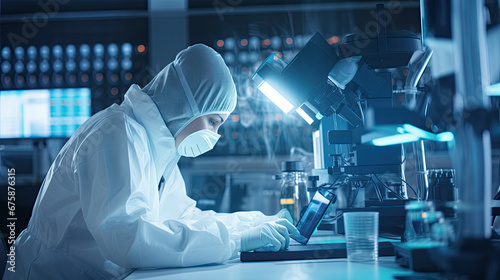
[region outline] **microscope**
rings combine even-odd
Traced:
[[[465,279],[498,279],[500,244],[489,239],[491,232],[490,224],[491,156],[490,135],[499,136],[498,111],[490,109],[487,91],[488,73],[485,53],[484,8],[482,1],[453,0],[451,13],[453,21],[452,42],[456,52],[454,60],[458,65],[454,71],[455,96],[464,102],[454,105],[455,114],[446,120],[426,96],[427,88],[417,87],[433,51],[422,47],[420,38],[409,31],[386,31],[386,17],[383,5],[377,5],[377,31],[373,33],[347,35],[338,45],[330,45],[320,33],[315,34],[301,51],[288,63],[275,55],[270,56],[257,70],[252,78],[258,85],[258,89],[286,113],[297,112],[304,120],[317,129],[313,135],[315,166],[310,177],[312,191],[316,188],[331,188],[336,191],[338,232],[342,230],[342,213],[348,211],[378,211],[380,215],[379,232],[403,236],[405,220],[404,204],[413,198],[420,201],[435,200],[437,192],[429,186],[423,140],[448,142],[453,163],[458,173],[449,172],[440,177],[431,174],[431,179],[436,179],[450,188],[452,179],[458,181],[457,232],[453,235],[457,240],[444,246],[421,248],[410,248],[403,243],[395,247],[396,258],[415,271],[443,271],[457,275],[473,276]],[[413,187],[405,179],[405,167],[407,148],[411,149],[414,158],[416,183]],[[397,69],[407,69],[404,88],[393,82],[403,80]],[[423,0],[424,8],[430,4]],[[444,129],[452,129],[453,133]]]
[[[336,207],[340,212],[337,229],[343,231],[341,213],[347,211],[380,211],[380,228],[396,235],[403,235],[405,214],[404,205],[409,199],[409,190],[414,198],[425,199],[429,188],[422,138],[437,141],[453,141],[453,133],[437,131],[426,118],[426,102],[416,98],[419,91],[417,84],[432,54],[430,50],[423,50],[420,37],[409,31],[387,31],[386,26],[386,17],[383,3],[377,7],[377,33],[347,35],[339,45],[330,45],[320,33],[316,33],[296,56],[288,63],[275,54],[271,55],[257,70],[252,78],[258,85],[258,89],[286,113],[295,111],[306,121],[317,129],[313,134],[315,168],[309,178],[312,182],[311,192],[317,186],[335,189],[338,199]],[[405,165],[406,155],[404,143],[411,143],[417,169],[417,184],[415,189],[407,183],[405,177]],[[404,89],[394,89],[394,69],[409,68]]]

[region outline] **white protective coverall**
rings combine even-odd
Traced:
[[[179,53],[175,61],[167,66],[142,90],[138,85],[132,85],[127,92],[121,105],[113,105],[93,116],[81,126],[61,150],[47,174],[37,198],[29,225],[16,240],[16,260],[15,273],[5,270],[4,279],[123,279],[136,268],[157,268],[191,266],[212,263],[219,263],[238,256],[241,232],[264,222],[269,218],[258,212],[241,212],[230,214],[219,214],[212,211],[202,211],[195,207],[195,202],[186,195],[185,185],[177,166],[180,155],[176,152],[174,135],[198,116],[220,112],[230,113],[236,106],[236,91],[230,74],[221,57],[214,50],[202,45],[196,45]],[[162,175],[166,180],[163,188],[159,193],[158,185]],[[183,77],[179,78],[179,70]]]

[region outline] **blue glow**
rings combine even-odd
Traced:
[[[321,120],[324,116],[319,112],[318,112],[315,117],[317,118],[315,119]]]
[[[264,82],[257,88],[275,104],[285,113],[289,112],[293,109],[293,105],[287,100],[277,91],[270,85],[266,82]]]
[[[419,137],[415,135],[408,133],[403,133],[405,134],[400,134],[389,136],[387,136],[371,140],[371,144],[375,145],[376,146],[385,146],[399,144],[413,142],[419,140]]]
[[[443,142],[453,142],[455,138],[453,133],[448,131],[437,134],[432,133],[424,130],[412,125],[408,124],[403,124],[402,126],[392,127],[379,127],[371,132],[367,133],[362,136],[362,142],[365,143],[369,142],[370,143],[377,146],[383,146],[413,142],[419,140],[427,140]]]
[[[300,108],[299,108],[296,110],[297,112],[309,125],[313,123],[314,121],[307,113]]]
[[[431,133],[421,129],[409,124],[404,124],[403,127],[405,131],[419,137],[420,138],[431,140],[435,140],[436,136],[435,134]]]
[[[495,83],[497,84],[490,85],[486,90],[486,94],[490,96],[500,96],[500,83]]]
[[[437,135],[437,137],[438,141],[445,142],[455,141],[454,140],[454,134],[451,132],[443,132]]]
[[[440,142],[446,142],[453,141],[454,137],[453,133],[448,131],[437,134],[432,133],[421,129],[409,124],[404,124],[403,127],[405,131],[419,137],[419,138],[427,140],[439,141]]]

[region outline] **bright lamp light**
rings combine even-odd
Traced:
[[[437,137],[438,141],[445,142],[449,142],[454,140],[454,134],[451,132],[443,132],[437,135]]]
[[[286,113],[290,112],[293,108],[294,106],[287,100],[277,91],[270,85],[266,82],[262,82],[258,89],[275,104],[285,113]]]
[[[500,96],[500,83],[496,83],[496,84],[491,85],[487,87],[486,92],[487,95],[492,96]]]
[[[302,110],[304,109],[298,108],[296,111],[310,126],[314,121],[307,113]]]
[[[415,135],[408,133],[404,133],[406,134],[399,134],[388,136],[383,137],[371,140],[371,143],[376,146],[385,146],[399,144],[413,142],[419,140],[419,137]]]
[[[408,124],[404,124],[401,126],[380,128],[379,130],[373,131],[369,133],[362,136],[363,143],[370,143],[376,146],[383,146],[407,143],[416,141],[421,140],[427,140],[443,142],[449,142],[454,141],[454,134],[448,131],[437,134],[432,133],[424,130],[412,125]]]

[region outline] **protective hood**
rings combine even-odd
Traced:
[[[222,57],[208,46],[201,44],[196,44],[182,51],[177,55],[175,60],[158,73],[149,84],[145,86],[142,90],[149,95],[156,104],[170,132],[176,137],[180,131],[195,119],[204,115],[220,113],[230,113],[236,108],[237,96],[236,89],[231,75]]]

